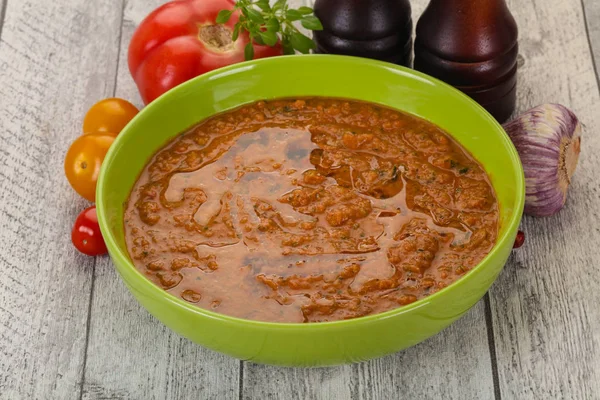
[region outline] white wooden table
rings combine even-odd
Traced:
[[[462,319],[437,336],[409,350],[372,362],[327,369],[284,369],[246,363],[206,350],[172,333],[137,304],[121,282],[108,257],[90,258],[79,255],[70,244],[70,230],[75,217],[88,204],[76,195],[63,176],[63,157],[71,141],[80,134],[82,117],[89,106],[104,97],[119,96],[141,103],[127,69],[126,47],[137,23],[162,0],[0,0],[0,399],[310,399],[600,399],[600,94],[594,59],[600,67],[600,0],[507,0],[520,26],[519,110],[547,102],[559,102],[573,109],[585,125],[582,159],[566,207],[559,215],[546,219],[524,218],[527,246],[515,253],[488,295]],[[413,0],[413,17],[417,19],[428,1]]]

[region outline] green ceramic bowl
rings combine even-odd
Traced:
[[[511,251],[524,205],[524,174],[516,151],[503,129],[486,111],[460,92],[423,74],[390,64],[357,58],[321,55],[270,58],[239,64],[203,75],[173,89],[142,110],[117,138],[106,157],[100,175],[96,199],[100,226],[114,264],[130,291],[149,312],[174,331],[205,347],[251,362],[291,366],[319,366],[361,361],[390,354],[416,344],[436,334],[463,315],[484,295],[503,267]],[[195,307],[157,287],[136,270],[129,258],[124,240],[123,219],[124,204],[136,179],[150,157],[174,136],[207,117],[257,100],[298,96],[324,96],[364,100],[406,111],[430,121],[446,130],[468,149],[485,167],[493,182],[501,207],[501,226],[497,245],[482,262],[459,281],[443,290],[413,304],[380,314],[344,321],[307,324],[269,323],[238,319]]]

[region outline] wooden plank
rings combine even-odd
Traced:
[[[510,0],[510,5],[520,27],[520,40],[523,65],[520,71],[518,93],[518,106],[521,111],[544,102],[559,102],[573,109],[585,125],[581,161],[571,187],[567,207],[556,216],[543,219],[525,218],[523,224],[527,239],[525,247],[516,253],[491,291],[491,300],[502,398],[535,399],[563,398],[576,399],[598,398],[600,394],[600,311],[600,279],[595,267],[600,257],[600,213],[600,185],[597,168],[600,162],[600,100],[585,30],[581,4],[575,0]]]
[[[396,398],[400,391],[405,398],[423,399],[494,399],[494,387],[492,365],[489,352],[489,346],[484,314],[485,308],[482,300],[463,318],[436,336],[414,347],[392,356],[359,365],[359,398],[371,400]]]
[[[335,368],[310,369],[290,368],[280,368],[249,363],[244,363],[242,378],[242,399],[296,399],[300,400],[321,398],[330,400],[356,398],[356,385],[358,374],[357,366],[343,366]],[[288,0],[290,6],[296,8],[303,5],[312,6],[312,0]],[[301,28],[304,34],[311,34],[305,30]]]
[[[282,368],[245,363],[243,378],[243,399],[251,400],[256,399],[276,399],[289,400],[322,399],[334,400],[339,399],[357,399],[357,387],[358,369],[356,365],[350,365],[332,368],[315,368],[311,369],[291,368]]]
[[[359,364],[326,369],[285,369],[246,363],[244,368],[243,399],[363,399],[367,400],[395,398],[402,394],[402,398],[431,399],[445,398],[454,399],[494,399],[494,392],[487,334],[484,316],[484,305],[481,301],[466,316],[438,335],[412,348],[388,357]]]
[[[239,382],[239,361],[213,352],[196,345],[178,336],[148,314],[135,300],[122,283],[109,258],[98,259],[95,275],[87,361],[82,396],[87,399],[160,399],[164,398],[181,399],[192,398],[215,399],[227,399],[238,398]],[[127,47],[135,28],[148,13],[165,1],[155,0],[129,0],[124,11],[120,57],[116,87],[116,96],[128,99],[138,105],[142,104],[134,83],[129,74],[127,64]]]
[[[85,111],[95,99],[108,95],[115,75],[117,34],[121,22],[119,9],[114,7],[114,2],[90,2],[86,0],[20,0],[8,2],[0,46],[0,269],[0,397],[8,399],[42,398],[75,399],[79,397],[84,355],[91,280],[95,259],[78,255],[70,242],[70,230],[75,217],[87,204],[70,187],[63,175],[64,155],[71,141],[81,134],[81,120]]]
[[[282,369],[246,363],[244,368],[243,383],[243,397],[247,399],[261,398],[294,399],[316,398],[337,399],[367,399],[396,398],[399,392],[407,398],[439,398],[490,399],[494,398],[494,385],[486,324],[484,303],[480,302],[465,317],[437,336],[417,346],[395,355],[365,363],[331,369]],[[413,17],[420,15],[428,2],[427,0],[412,0]]]
[[[597,78],[600,83],[600,2],[596,0],[582,0],[584,7],[584,18],[585,16],[589,39],[595,61],[595,66]]]

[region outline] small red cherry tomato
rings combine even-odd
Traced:
[[[91,206],[83,211],[77,218],[73,227],[71,238],[73,244],[80,252],[89,256],[93,256],[102,255],[107,253],[107,248],[103,239],[99,226],[95,206]]]
[[[518,231],[514,244],[513,248],[515,249],[519,248],[523,246],[525,241],[525,237],[524,232],[520,231]]]

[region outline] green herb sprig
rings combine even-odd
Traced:
[[[306,29],[315,31],[322,30],[323,26],[310,7],[301,7],[297,9],[289,8],[286,0],[277,0],[272,6],[268,0],[238,0],[232,10],[221,10],[217,17],[216,22],[222,24],[227,23],[235,11],[239,10],[241,14],[232,34],[232,40],[236,41],[241,31],[247,31],[252,40],[245,48],[245,56],[246,60],[254,59],[254,50],[252,42],[262,45],[275,46],[280,39],[285,54],[293,54],[297,51],[304,54],[309,53],[315,46],[314,42],[308,37],[300,32],[294,23],[298,21]]]

